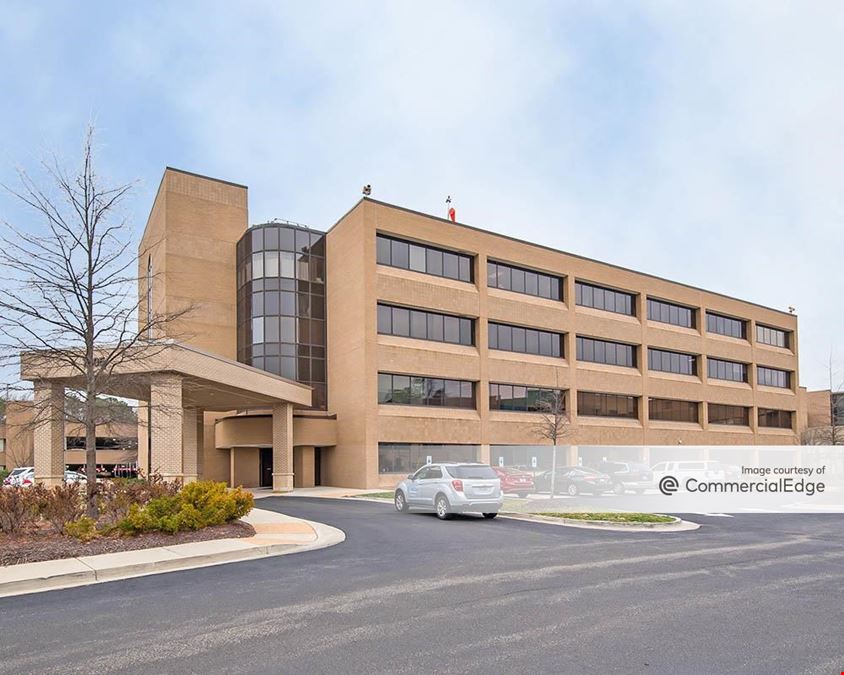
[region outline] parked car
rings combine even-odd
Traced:
[[[454,513],[471,512],[481,512],[486,519],[495,518],[503,503],[503,494],[501,490],[501,482],[495,471],[489,465],[473,463],[440,463],[426,465],[400,482],[395,491],[394,501],[397,511],[406,512],[412,508],[416,509],[433,510],[441,521],[450,518]]]
[[[3,486],[17,486],[21,487],[34,485],[35,480],[34,471],[34,467],[19,467],[12,470],[8,476],[4,479]]]
[[[637,494],[641,494],[647,489],[654,488],[653,474],[648,466],[640,463],[617,461],[605,461],[596,466],[597,470],[611,477],[613,493],[620,495],[628,491],[633,491]]]
[[[66,470],[64,474],[64,481],[67,483],[87,483],[87,477],[82,473],[76,471]]]
[[[596,495],[612,490],[612,482],[609,476],[590,468],[579,466],[563,466],[556,469],[555,493],[565,493],[572,496],[582,493],[588,493]],[[552,471],[549,470],[538,475],[535,480],[536,492],[550,492]]]
[[[674,461],[660,462],[652,467],[653,479],[657,485],[663,477],[670,475],[682,482],[688,478],[693,478],[709,480],[724,480],[728,477],[725,465],[717,461],[702,460],[698,461]]]
[[[501,489],[504,494],[514,493],[523,498],[534,491],[535,487],[533,475],[529,473],[513,467],[501,467],[493,466],[492,468],[499,478],[501,482]]]

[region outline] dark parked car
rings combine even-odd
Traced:
[[[612,490],[612,482],[609,476],[590,468],[578,466],[557,467],[557,472],[555,484],[555,492],[559,494],[566,494],[574,496],[580,493],[588,493],[597,495]],[[551,471],[547,471],[535,477],[536,492],[550,492],[551,486]]]
[[[535,487],[533,476],[529,473],[513,467],[503,467],[493,466],[492,468],[500,479],[502,492],[506,494],[510,493],[514,493],[521,497],[525,497],[530,493],[534,492]]]
[[[610,476],[614,493],[620,495],[628,491],[633,491],[637,494],[641,494],[647,489],[654,487],[653,474],[647,465],[633,462],[615,461],[607,461],[599,464],[597,470]]]

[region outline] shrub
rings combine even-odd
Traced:
[[[200,521],[206,526],[222,524],[246,515],[252,509],[254,501],[252,494],[244,491],[239,487],[229,492],[223,482],[203,481],[198,481],[187,485],[180,492],[180,497],[184,505],[193,507],[199,514]]]
[[[172,496],[178,493],[181,483],[164,481],[159,475],[154,474],[148,478],[117,478],[106,482],[101,486],[100,493],[99,507],[102,522],[107,526],[113,526],[128,516],[132,504],[143,506],[153,499],[160,497]]]
[[[96,521],[87,516],[83,516],[69,523],[65,527],[65,534],[76,538],[84,542],[90,541],[98,536],[96,525]]]
[[[126,516],[117,523],[118,529],[127,534],[136,534],[148,531],[161,531],[171,533],[183,530],[195,530],[232,521],[245,515],[253,508],[253,496],[239,488],[229,491],[224,484],[211,481],[198,481],[187,485],[177,495],[163,495],[152,499],[144,506],[133,504],[129,508]]]
[[[59,534],[64,534],[67,525],[81,517],[84,513],[85,505],[79,485],[71,482],[47,488],[40,485],[29,488],[36,497],[38,504],[38,509],[41,516],[52,525]]]
[[[19,531],[36,520],[38,516],[38,494],[30,488],[11,486],[0,487],[0,531],[7,534],[13,534]]]
[[[5,480],[8,476],[10,472],[9,470],[5,469],[0,469],[0,483]]]

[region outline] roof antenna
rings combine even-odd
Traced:
[[[451,196],[448,195],[445,201],[447,208],[447,213],[448,217],[452,222],[456,222],[456,213],[455,209],[451,206],[452,200]]]

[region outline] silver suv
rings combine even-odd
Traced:
[[[400,512],[406,512],[411,508],[416,508],[435,511],[438,517],[444,520],[450,518],[453,513],[470,512],[481,512],[486,519],[495,518],[503,503],[503,496],[500,485],[500,479],[489,465],[474,463],[441,463],[426,465],[400,482],[395,491],[395,507]]]

